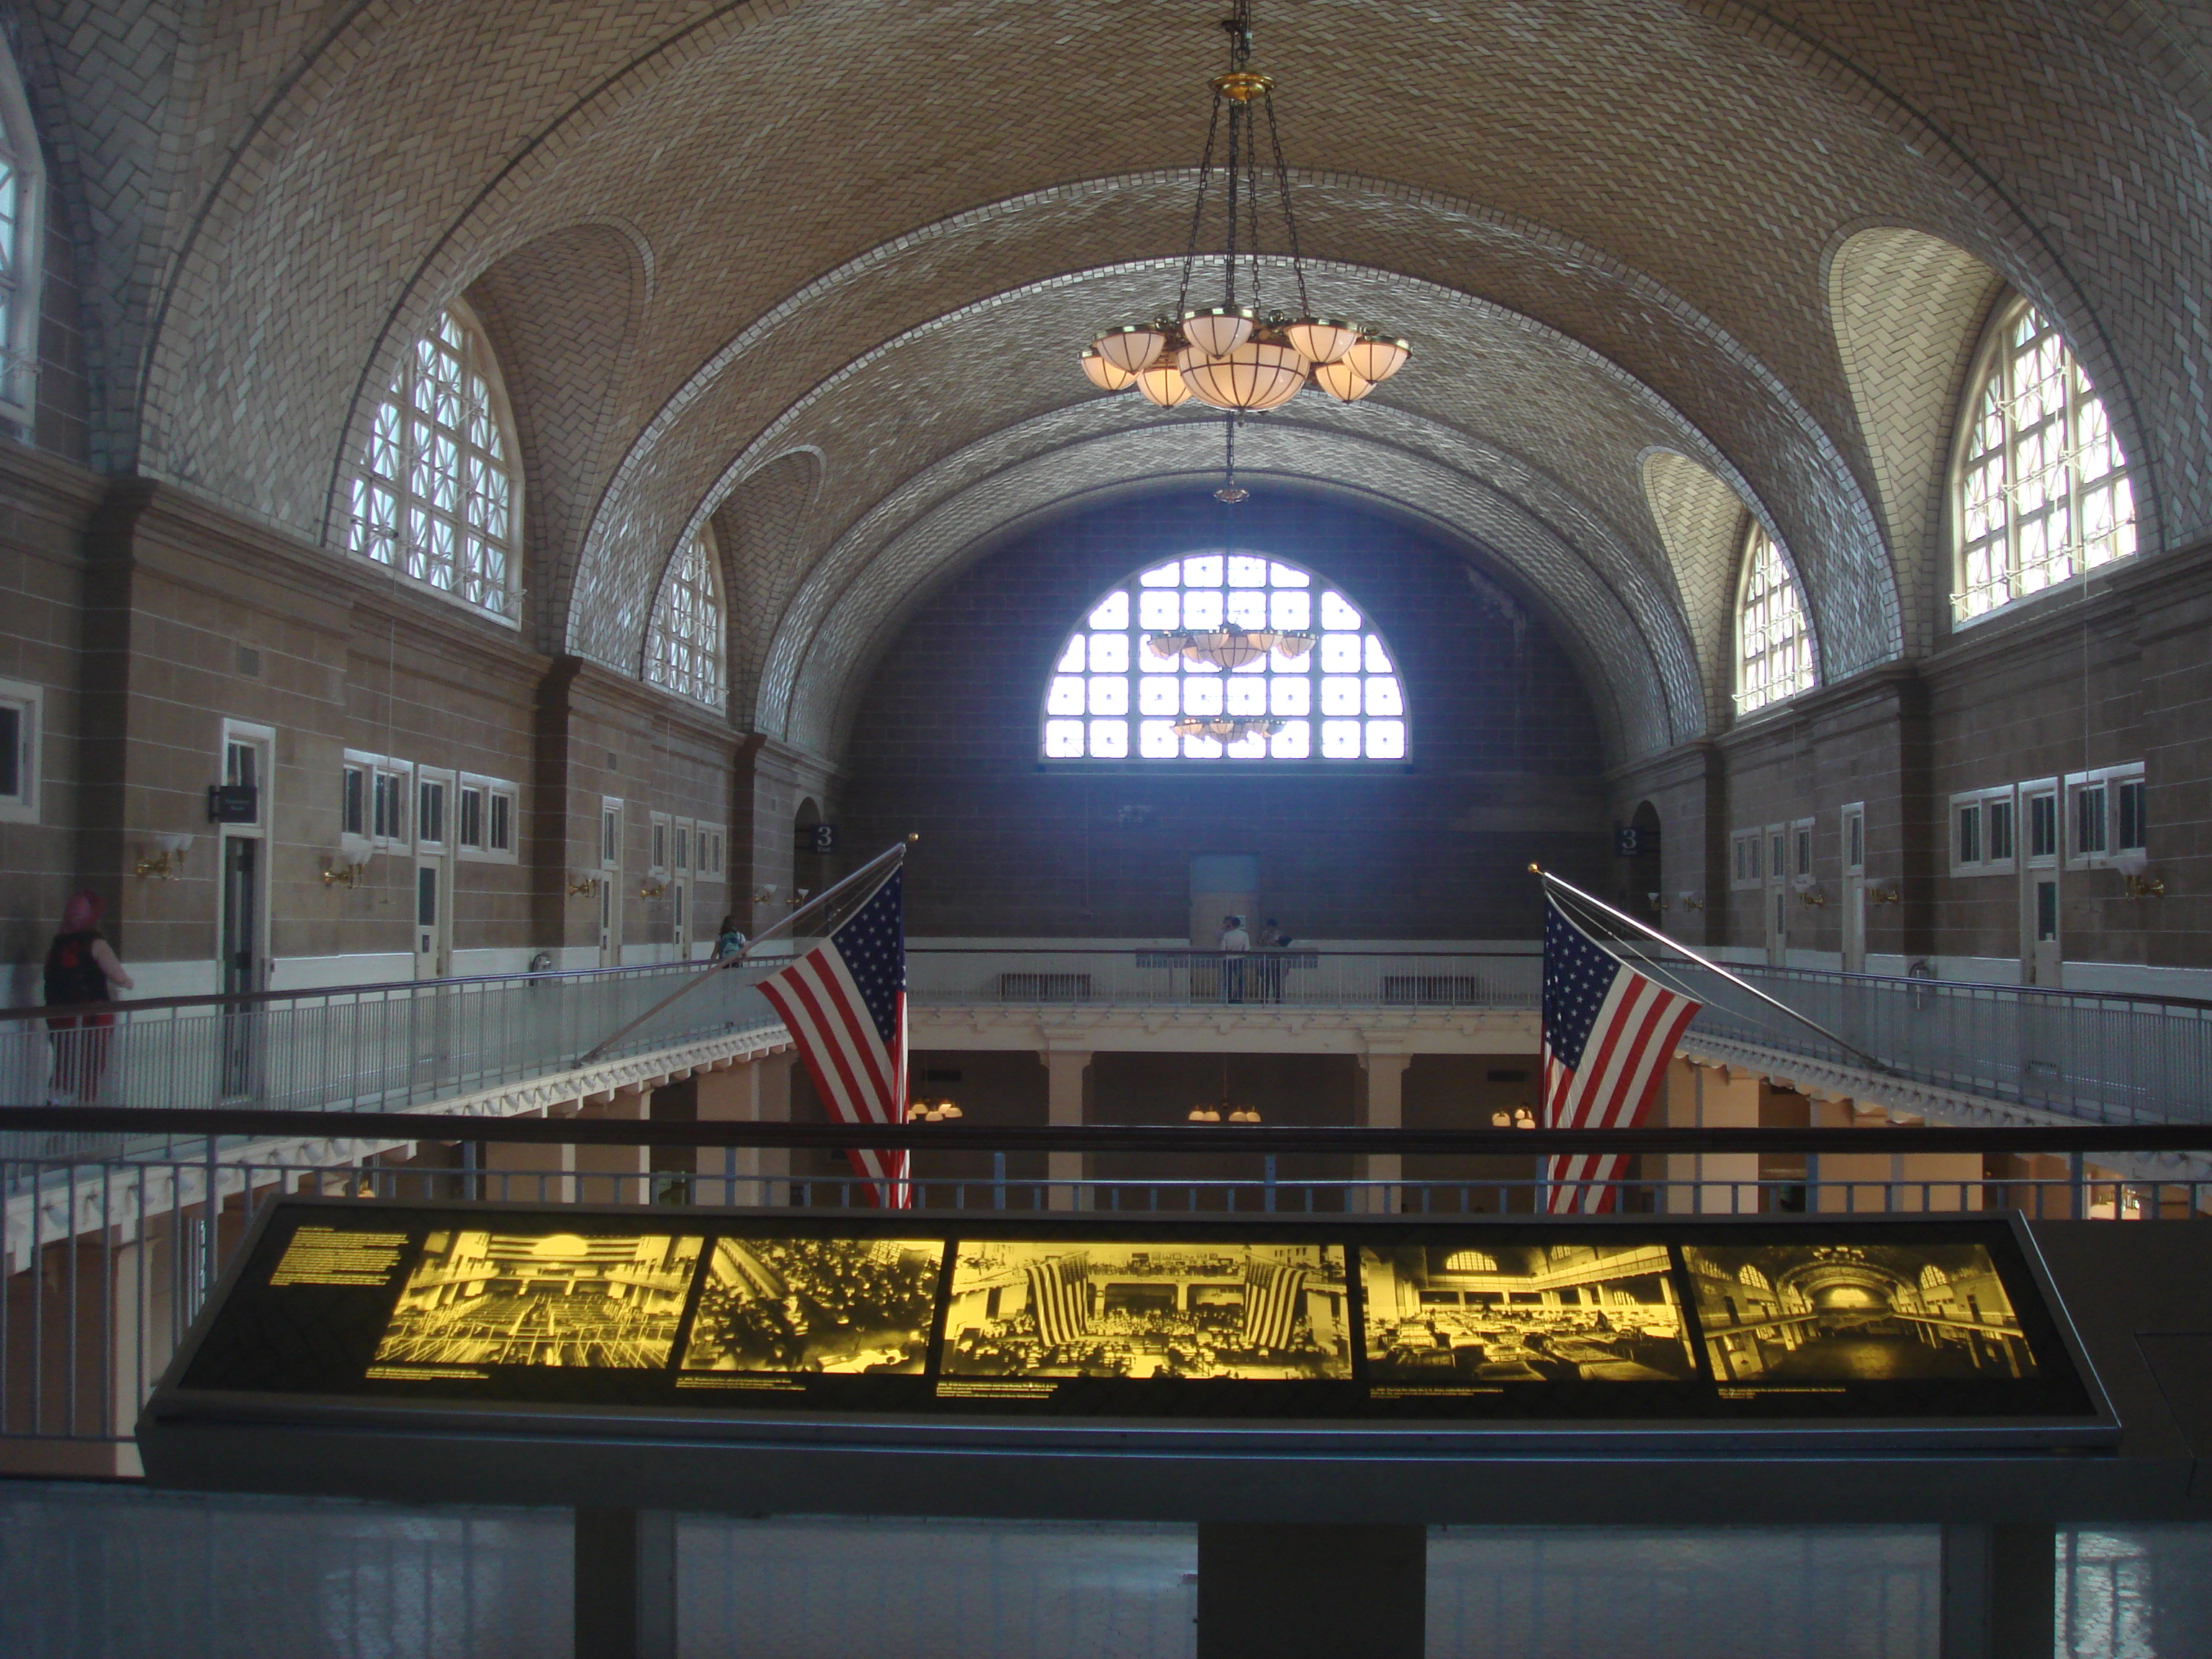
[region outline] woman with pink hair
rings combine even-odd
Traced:
[[[131,989],[134,983],[97,927],[104,908],[98,894],[82,889],[67,900],[59,930],[50,946],[45,963],[45,1004],[51,1009],[97,1005],[97,1011],[77,1014],[49,1013],[47,1019],[54,1060],[48,1098],[52,1104],[93,1103],[100,1092],[113,1020],[112,986]]]

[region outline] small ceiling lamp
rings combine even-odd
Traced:
[[[1272,100],[1273,78],[1252,70],[1251,0],[1233,0],[1233,13],[1222,25],[1231,39],[1229,70],[1212,78],[1212,114],[1201,159],[1188,244],[1176,303],[1148,323],[1121,325],[1099,335],[1080,359],[1086,376],[1103,391],[1133,386],[1148,402],[1170,409],[1192,396],[1237,419],[1281,406],[1311,382],[1342,403],[1354,403],[1404,365],[1411,345],[1380,327],[1316,314],[1310,301],[1290,187]],[[1269,175],[1295,293],[1290,309],[1275,309],[1262,294],[1264,173]],[[1218,200],[1213,222],[1221,228],[1219,304],[1192,305],[1192,293],[1207,224],[1210,192]],[[1217,495],[1231,504],[1247,498],[1232,472]],[[1261,160],[1262,117],[1271,166]],[[1216,164],[1225,129],[1225,160]]]

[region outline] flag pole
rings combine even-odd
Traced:
[[[588,1064],[616,1042],[707,982],[714,975],[745,962],[757,946],[783,929],[787,936],[800,915],[817,912],[844,891],[862,882],[886,865],[902,862],[906,848],[919,838],[910,835],[797,909],[732,955],[710,963],[699,973],[620,1028],[579,1058],[577,1065]]]
[[[1893,1068],[1745,980],[1638,919],[1612,907],[1532,862],[1528,867],[1548,889],[1556,887],[1640,933],[1678,952],[1835,1044],[1876,1071],[1891,1077],[1900,1076]]]

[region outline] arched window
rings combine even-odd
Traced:
[[[1232,550],[1168,561],[1124,580],[1101,599],[1062,647],[1047,690],[1042,727],[1042,753],[1049,758],[1401,759],[1407,754],[1407,726],[1401,682],[1386,645],[1347,598],[1304,570],[1256,553]],[[1249,649],[1250,635],[1261,629],[1288,636],[1275,648]],[[1226,670],[1195,653],[1209,650],[1238,661]],[[1169,635],[1181,635],[1193,649],[1173,649]],[[1207,645],[1207,635],[1227,635],[1226,648]]]
[[[1970,619],[2136,551],[2135,507],[2127,461],[2113,436],[2106,410],[2054,325],[2023,300],[2015,300],[1995,318],[1969,387],[1955,504],[1959,549],[1953,610],[1958,621]]]
[[[1805,690],[1814,684],[1811,643],[1797,588],[1777,544],[1762,526],[1753,522],[1745,541],[1737,617],[1737,686],[1735,702],[1738,714],[1747,714]]]
[[[718,560],[709,529],[703,527],[683,544],[667,568],[648,634],[645,661],[645,678],[650,683],[719,708],[725,703],[724,661],[725,618]]]
[[[27,426],[33,422],[39,354],[39,307],[44,227],[44,174],[41,153],[20,78],[4,46],[0,46],[0,417]]]
[[[516,616],[520,483],[504,392],[489,344],[475,319],[458,302],[441,313],[435,326],[402,358],[389,394],[376,410],[354,491],[350,550],[441,592],[511,622]]]

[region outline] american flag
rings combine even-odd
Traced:
[[[1595,941],[1547,896],[1542,991],[1542,1054],[1547,1127],[1575,1129],[1623,1128],[1644,1121],[1681,1032],[1702,1005],[1632,969]],[[1548,1159],[1549,1209],[1553,1212],[1608,1211],[1613,1207],[1617,1190],[1612,1184],[1626,1164],[1626,1155],[1577,1153]]]
[[[761,988],[798,1044],[817,1091],[835,1121],[848,1124],[898,1124],[905,1121],[908,1070],[905,959],[902,919],[902,874],[896,869],[860,907],[805,956],[763,981]],[[854,1148],[848,1155],[877,1203],[888,1208],[911,1206],[908,1152]]]
[[[1090,1284],[1087,1253],[1078,1252],[1027,1263],[1024,1269],[1040,1341],[1054,1347],[1077,1340],[1089,1331]]]
[[[1291,1346],[1298,1317],[1303,1310],[1304,1287],[1310,1273],[1307,1267],[1292,1262],[1253,1262],[1246,1267],[1246,1301],[1243,1330],[1243,1343],[1254,1348],[1285,1349]]]

